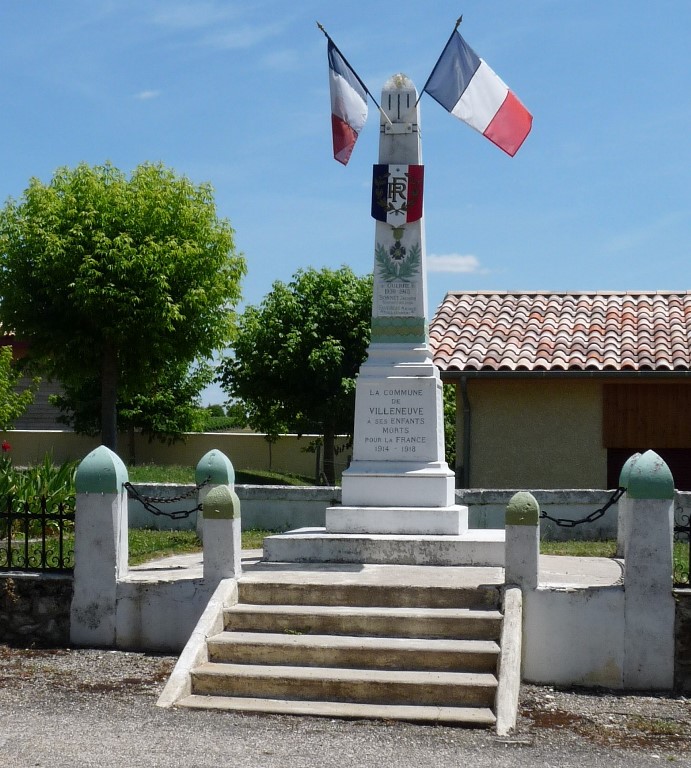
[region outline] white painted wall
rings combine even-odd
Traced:
[[[527,682],[561,685],[601,686],[619,688],[623,686],[624,646],[624,586],[583,589],[541,587],[534,591],[525,591],[523,602],[523,679]]]
[[[116,622],[115,647],[124,650],[143,650],[170,653],[178,653],[184,648],[207,604],[212,592],[202,579],[181,579],[173,581],[157,581],[148,582],[123,580],[118,582],[115,612]]]

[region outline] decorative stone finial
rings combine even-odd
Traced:
[[[629,457],[622,467],[619,478],[619,487],[628,488],[630,476],[632,469],[642,454],[638,452]]]
[[[240,516],[240,501],[236,493],[227,485],[218,485],[210,490],[203,503],[203,514],[205,520],[233,519]]]
[[[408,76],[402,73],[397,73],[389,78],[385,83],[382,90],[384,91],[401,90],[415,90],[415,86]]]
[[[538,502],[530,492],[520,491],[513,495],[507,506],[505,521],[507,525],[532,525],[537,526],[539,523],[539,515],[540,511]]]
[[[81,462],[76,473],[75,484],[77,493],[118,493],[122,491],[123,484],[128,481],[128,473],[124,464],[117,454],[105,446],[101,445],[88,454]]]
[[[668,466],[660,456],[652,450],[648,450],[632,463],[629,469],[627,485],[627,493],[630,498],[637,499],[672,499],[674,495],[674,482],[672,474]]]
[[[228,485],[233,485],[235,481],[235,474],[233,466],[229,459],[219,450],[214,449],[206,453],[200,460],[196,468],[195,475],[196,484],[200,484],[208,480],[211,484]]]

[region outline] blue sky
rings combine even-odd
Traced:
[[[388,76],[403,71],[421,89],[461,12],[464,17],[460,30],[468,43],[503,78],[534,116],[533,130],[514,159],[451,116],[427,95],[421,101],[427,248],[429,307],[435,308],[448,290],[684,290],[691,287],[691,143],[687,137],[691,126],[691,4],[684,0],[581,0],[468,0],[460,3],[371,0],[363,5],[333,1],[221,0],[0,0],[0,97],[4,106],[0,132],[0,198],[19,197],[33,175],[47,182],[57,167],[109,161],[127,172],[144,161],[160,161],[196,182],[208,181],[214,186],[219,216],[229,218],[249,267],[243,286],[244,302],[259,303],[275,279],[288,280],[298,268],[349,265],[361,275],[372,270],[374,225],[369,215],[371,165],[378,160],[378,116],[374,105],[347,168],[332,160],[326,41],[314,22],[321,22],[377,99]],[[214,391],[205,400],[221,401]]]

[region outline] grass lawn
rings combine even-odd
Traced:
[[[541,554],[581,557],[614,557],[616,552],[616,540],[591,541],[571,540],[569,541],[540,541],[540,550]]]
[[[129,565],[137,565],[154,558],[198,552],[202,550],[202,543],[198,538],[195,531],[160,531],[145,529],[129,529]],[[264,537],[270,535],[273,531],[259,530],[248,530],[242,532],[242,549],[258,549],[262,547]]]
[[[146,464],[144,465],[132,465],[127,468],[130,482],[135,483],[162,483],[195,484],[195,468],[189,466],[175,465],[160,465]],[[315,484],[313,478],[289,474],[259,470],[235,470],[235,480],[236,484],[285,485],[302,486]]]
[[[188,554],[202,551],[202,544],[194,531],[162,531],[147,529],[130,529],[128,539],[130,566],[138,565],[149,560],[174,555]],[[242,549],[261,549],[265,536],[272,535],[273,531],[253,529],[242,532]],[[41,543],[33,539],[29,546],[29,557],[36,563],[40,563]],[[66,554],[74,552],[74,534],[70,532],[64,534],[64,550]],[[14,556],[14,562],[20,566],[23,562],[23,543],[16,539],[14,548],[19,554]],[[57,550],[57,539],[47,538],[48,549],[53,551],[55,557]],[[70,561],[74,555],[70,554]]]
[[[572,541],[540,541],[540,550],[542,554],[581,557],[614,557],[616,553],[616,540],[586,541],[570,540]],[[688,583],[689,579],[689,545],[685,542],[675,542],[673,546],[673,560],[674,582],[678,584]]]

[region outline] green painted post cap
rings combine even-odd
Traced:
[[[638,452],[629,457],[622,467],[619,478],[619,487],[628,488],[630,476],[632,469],[640,457],[642,455]]]
[[[628,498],[639,499],[674,499],[674,482],[672,474],[668,466],[662,458],[652,450],[648,450],[640,456],[630,469],[627,487]]]
[[[203,516],[205,520],[214,519],[232,519],[240,517],[240,501],[234,490],[227,485],[218,485],[210,490],[203,503]]]
[[[77,493],[120,493],[123,489],[123,484],[128,481],[128,473],[124,464],[117,454],[105,446],[101,445],[88,454],[82,461],[77,469],[75,483]]]
[[[515,494],[510,500],[506,510],[505,524],[510,525],[530,525],[537,526],[539,523],[539,515],[540,511],[538,502],[530,492],[520,491]]]
[[[200,484],[208,480],[211,484],[229,485],[233,485],[235,481],[235,472],[232,464],[225,454],[219,450],[214,449],[206,453],[200,460],[196,468],[195,475],[196,484]]]

